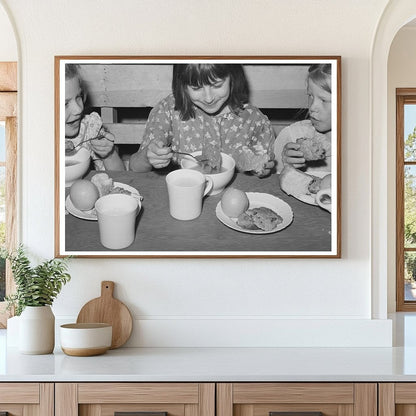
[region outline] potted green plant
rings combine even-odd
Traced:
[[[68,271],[68,258],[47,260],[33,267],[24,248],[21,244],[16,250],[10,252],[4,251],[2,256],[10,261],[11,268],[16,286],[16,292],[5,297],[8,309],[13,310],[15,315],[19,316],[19,351],[27,354],[45,354],[50,353],[54,350],[55,319],[51,307],[53,302],[63,287],[70,279]]]

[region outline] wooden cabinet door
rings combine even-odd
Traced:
[[[379,383],[379,416],[416,416],[416,383]]]
[[[54,387],[53,383],[0,383],[0,415],[3,413],[9,416],[54,416]]]
[[[377,383],[219,383],[217,387],[217,416],[324,416],[377,416]]]
[[[125,413],[130,415],[149,416],[215,416],[215,383],[122,383],[56,383],[55,388],[55,416],[113,416],[118,413]]]

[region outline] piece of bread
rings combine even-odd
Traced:
[[[280,175],[280,186],[283,191],[289,195],[297,196],[315,194],[322,189],[326,189],[331,187],[331,173],[322,178],[312,175],[306,173],[294,168],[290,165],[286,165]]]
[[[266,231],[271,231],[277,227],[283,220],[281,216],[274,211],[269,208],[265,207],[259,207],[255,208],[249,209],[240,215],[237,220],[237,224],[243,228],[248,229],[260,229]]]
[[[282,171],[280,175],[280,186],[283,191],[289,195],[293,195],[296,196],[301,195],[310,194],[309,187],[314,178],[311,176],[297,169],[290,165],[286,165]]]
[[[311,175],[310,175],[312,178],[312,180],[309,185],[308,188],[309,193],[314,194],[315,194],[321,190],[321,185],[322,179],[318,177]]]
[[[102,120],[100,116],[97,112],[92,112],[92,113],[86,116],[87,120],[87,126],[86,128],[85,139],[88,139],[93,138],[98,136],[100,131],[102,127]]]
[[[303,152],[303,156],[306,161],[316,161],[325,159],[327,150],[324,141],[323,136],[316,136],[312,138],[300,138],[295,141],[300,145],[299,151]]]
[[[132,195],[132,193],[128,190],[118,186],[117,187],[113,187],[111,191],[108,193],[113,194],[119,194]]]
[[[91,179],[91,181],[98,189],[100,197],[104,196],[108,194],[112,191],[114,186],[112,178],[109,177],[108,174],[104,172],[99,172],[101,173],[96,173]]]
[[[211,141],[204,141],[202,146],[202,150],[200,159],[204,161],[204,173],[208,173],[208,174],[220,172],[222,160],[219,143]]]
[[[301,195],[305,195],[316,194],[321,188],[321,183],[322,179],[316,176],[307,174],[299,170],[294,168],[290,165],[286,165],[282,171],[280,175],[280,186],[283,191],[289,195],[297,196]]]
[[[259,145],[254,145],[252,150],[247,147],[248,146],[243,146],[242,151],[238,153],[236,152],[232,155],[235,160],[236,164],[238,170],[242,172],[252,172],[250,171],[258,172],[262,172],[266,163],[269,161],[270,157],[266,150]]]
[[[238,216],[237,220],[237,224],[241,227],[245,229],[254,230],[259,229],[254,223],[254,222],[251,215],[246,211],[244,212]]]

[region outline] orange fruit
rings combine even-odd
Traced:
[[[93,183],[88,180],[84,179],[79,179],[72,184],[70,188],[70,198],[73,204],[77,209],[82,210],[89,210],[94,208],[95,203],[99,197],[99,192],[97,187]]]
[[[223,211],[227,216],[232,217],[237,217],[248,209],[249,205],[249,201],[246,193],[238,189],[232,187],[228,187],[225,191],[221,199],[221,206]]]

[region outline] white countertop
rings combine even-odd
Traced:
[[[69,357],[56,348],[54,354],[44,355],[22,355],[14,349],[3,350],[0,359],[0,381],[25,381],[56,382],[71,381],[75,382],[102,381],[151,382],[162,381],[178,382],[273,381],[416,381],[416,348],[397,348],[120,348],[95,357]]]
[[[99,382],[103,381],[122,382],[232,382],[337,381],[365,382],[416,381],[416,328],[416,314],[395,316],[395,347],[381,348],[122,348],[111,350],[100,356],[90,357],[73,357],[65,355],[57,344],[53,355],[28,355],[20,354],[15,347],[6,347],[6,330],[0,330],[0,382],[34,381],[43,382]]]

